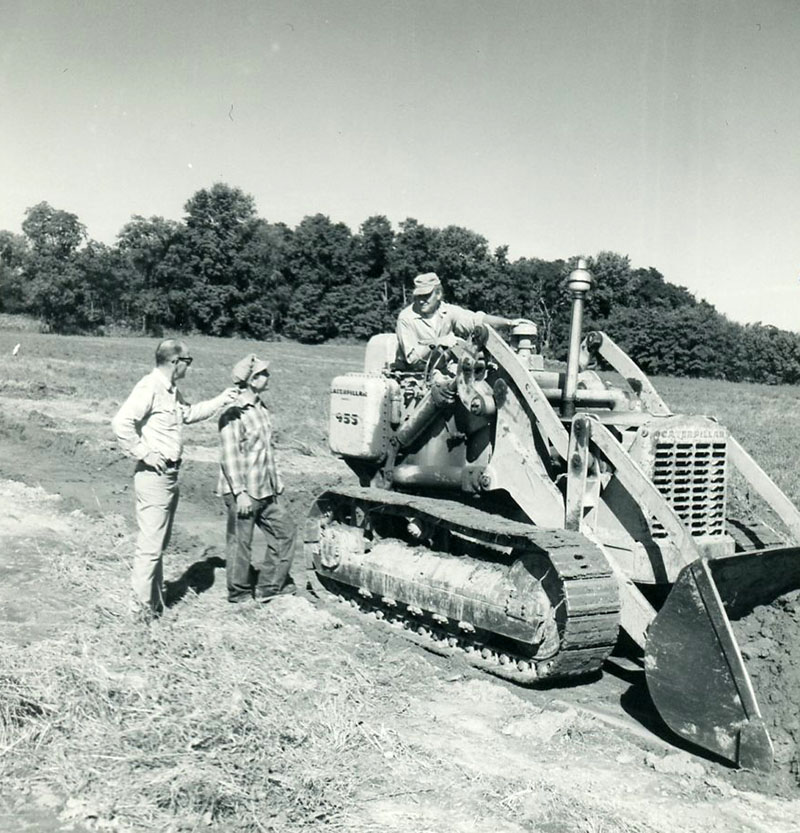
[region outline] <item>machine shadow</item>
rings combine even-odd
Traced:
[[[668,743],[676,749],[731,768],[731,763],[701,747],[693,744],[671,730],[658,713],[648,691],[644,668],[631,668],[620,665],[613,656],[607,659],[603,667],[603,671],[628,684],[628,688],[624,691],[619,700],[621,708],[642,727],[659,739]]]

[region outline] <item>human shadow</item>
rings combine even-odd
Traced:
[[[226,564],[225,560],[217,556],[208,556],[191,564],[178,579],[165,582],[165,602],[167,607],[172,607],[184,598],[190,590],[197,594],[205,592],[213,586],[215,578],[215,569],[224,568]]]

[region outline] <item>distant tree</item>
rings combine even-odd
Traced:
[[[177,232],[161,264],[160,276],[166,289],[172,325],[185,330],[194,330],[211,335],[229,335],[235,332],[237,323],[236,309],[255,278],[250,241],[258,225],[253,198],[237,188],[217,182],[211,188],[198,191],[186,203],[184,224]]]
[[[438,239],[438,250],[435,270],[446,288],[449,299],[458,304],[473,309],[482,309],[485,291],[491,285],[493,266],[487,240],[483,237],[465,228],[457,226],[449,226],[441,230]]]
[[[413,218],[407,218],[399,224],[399,230],[395,238],[394,257],[392,270],[394,277],[394,284],[399,290],[401,308],[411,302],[412,281],[417,274],[433,271],[438,267],[439,239],[439,231],[425,226]]]
[[[594,277],[594,284],[587,298],[586,309],[587,318],[600,322],[606,320],[614,308],[620,306],[628,306],[632,295],[632,277],[629,256],[602,250],[596,256],[588,258],[588,266]],[[575,263],[571,262],[569,267],[574,268]]]
[[[77,256],[78,247],[86,240],[86,230],[75,214],[53,208],[45,201],[27,210],[22,229],[29,245],[29,253],[23,269],[25,304],[28,310],[39,317],[45,326],[57,332],[75,332],[93,326],[87,315],[87,288]]]
[[[117,236],[117,281],[120,292],[121,315],[144,333],[161,332],[164,325],[171,323],[168,299],[168,289],[163,266],[167,252],[177,239],[181,229],[181,223],[155,216],[148,219],[135,214],[123,227]]]
[[[513,307],[520,315],[534,320],[539,330],[539,340],[543,351],[548,355],[554,354],[554,345],[560,343],[559,333],[568,331],[564,323],[569,317],[569,301],[562,289],[563,276],[565,268],[564,261],[551,261],[523,258],[509,264],[509,280],[515,300]]]
[[[235,310],[236,329],[239,334],[261,339],[273,338],[282,332],[291,299],[291,286],[285,274],[287,254],[291,247],[292,230],[283,223],[272,224],[258,218],[250,228],[251,234],[246,238],[243,260],[250,264],[252,269],[252,280],[241,288],[240,301]]]
[[[86,229],[75,214],[53,208],[46,202],[42,202],[26,210],[22,228],[23,233],[28,240],[33,251],[39,255],[47,255],[63,260],[73,255],[86,238]]]
[[[84,288],[83,299],[84,308],[82,314],[86,326],[93,329],[98,328],[110,320],[119,320],[121,312],[121,305],[124,289],[119,280],[119,259],[117,251],[99,242],[89,240],[86,246],[77,253],[76,264],[81,274]]]
[[[501,314],[512,317],[526,316],[531,317],[525,313],[525,305],[514,285],[511,269],[511,264],[508,259],[508,246],[503,245],[495,248],[491,256],[491,272],[488,284],[483,287],[479,307],[497,314]]]
[[[286,257],[286,274],[292,293],[286,317],[286,332],[290,337],[313,343],[344,335],[352,335],[352,323],[360,314],[366,302],[354,288],[358,271],[353,238],[349,228],[344,223],[333,223],[326,215],[318,214],[304,218],[294,231]]]
[[[28,253],[28,243],[25,237],[8,231],[0,230],[0,311],[11,313],[23,312],[25,308],[24,279],[23,273]]]
[[[519,299],[514,291],[511,267],[507,260],[507,247],[500,247],[492,253],[486,238],[463,227],[452,225],[440,230],[426,227],[410,217],[401,223],[399,232],[395,238],[394,257],[392,269],[395,277],[394,285],[402,288],[402,301],[395,306],[398,310],[409,302],[413,278],[420,273],[434,271],[441,277],[448,300],[475,310],[513,314],[519,306]]]
[[[731,358],[734,353],[735,328],[708,303],[674,309],[617,307],[607,321],[605,328],[611,337],[649,374],[717,378],[731,378]]]
[[[742,378],[747,381],[758,381],[770,384],[800,384],[800,336],[780,329],[774,326],[757,323],[741,328],[741,350],[740,357],[744,358]]]
[[[395,249],[395,234],[388,219],[382,215],[376,215],[365,220],[354,239],[354,251],[360,274],[357,280],[357,290],[365,301],[362,314],[358,316],[353,329],[357,336],[368,337],[377,332],[394,329],[394,324],[397,313],[404,303],[402,280],[394,273]]]
[[[650,308],[657,307],[677,308],[683,306],[691,306],[697,303],[696,299],[685,287],[673,285],[666,282],[662,274],[652,267],[646,269],[641,268],[631,271],[625,294],[625,306]]]

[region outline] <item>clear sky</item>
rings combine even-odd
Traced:
[[[329,0],[190,2],[183,0],[0,0],[0,228],[19,232],[25,209],[41,201],[77,214],[91,237],[109,243],[132,214],[180,219],[188,197],[220,180],[254,195],[260,216],[294,226],[306,215],[321,212],[356,229],[369,215],[384,214],[395,224],[410,216],[430,226],[463,225],[487,237],[492,246],[509,244],[511,257],[564,258],[608,249],[629,255],[634,266],[653,266],[739,322],[761,321],[800,331],[800,4],[794,0],[630,0],[482,0]]]

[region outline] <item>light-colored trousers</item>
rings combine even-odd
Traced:
[[[163,550],[168,546],[179,497],[178,471],[170,471],[160,475],[154,471],[142,468],[139,464],[134,475],[135,506],[138,529],[132,574],[132,588],[131,609],[133,613],[144,609],[156,615],[163,611],[164,603],[163,564]]]

